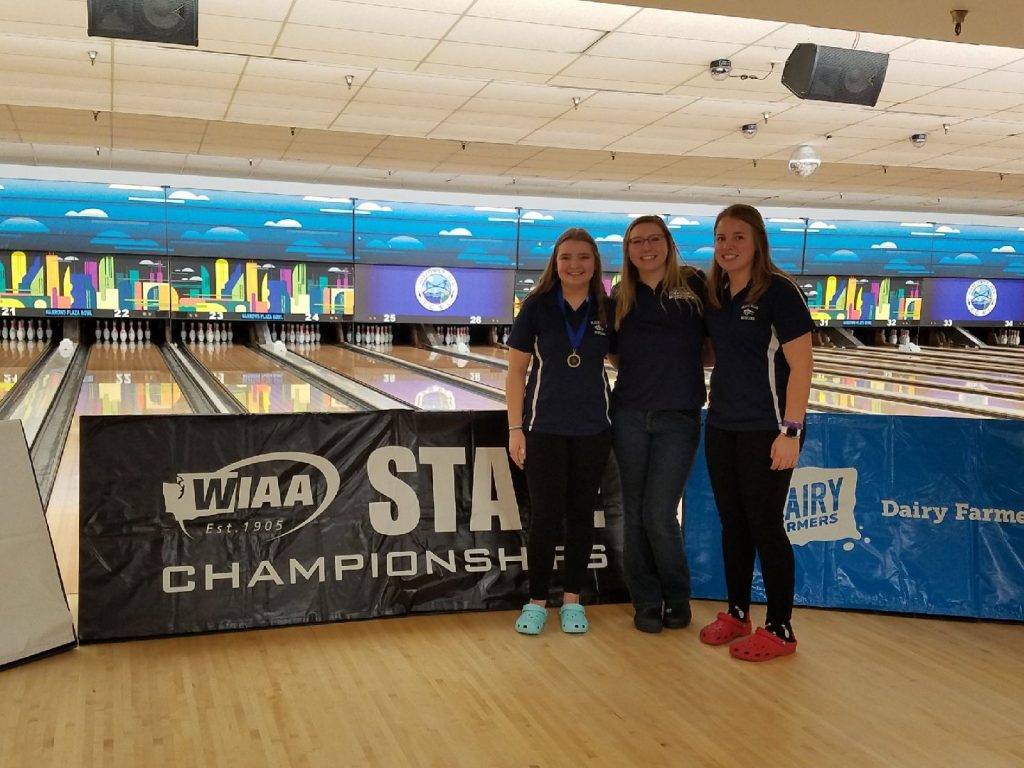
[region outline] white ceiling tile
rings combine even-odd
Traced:
[[[983,69],[996,68],[1024,59],[1024,51],[1017,49],[975,45],[967,43],[951,43],[932,40],[914,40],[906,43],[894,52],[893,58],[901,61],[945,65],[955,61],[957,66],[983,68]]]
[[[713,59],[734,57],[742,48],[741,44],[729,47],[718,42],[685,40],[669,37],[616,33],[608,35],[587,51],[588,55],[611,58],[697,65],[704,70]]]
[[[901,108],[920,106],[939,107],[946,111],[965,109],[991,111],[997,111],[1024,103],[1024,93],[998,92],[987,90],[973,90],[966,87],[958,87],[939,90],[908,101],[901,105]]]
[[[328,28],[332,31],[344,30],[349,32],[404,36],[437,40],[443,37],[459,17],[450,13],[416,10],[405,7],[387,7],[383,5],[373,5],[362,2],[345,2],[341,0],[301,0],[295,4],[288,20],[289,29],[296,26]]]
[[[990,91],[1018,95],[1024,88],[1024,70],[1019,71],[1007,70],[994,70],[968,79],[958,83],[957,87],[961,89]]]
[[[550,75],[543,72],[534,72],[512,71],[501,69],[492,69],[467,65],[442,64],[428,61],[416,66],[417,71],[421,73],[431,73],[455,77],[476,78],[485,81],[501,81],[531,83],[544,83],[549,81]]]
[[[281,23],[276,21],[213,15],[205,12],[200,15],[199,34],[202,46],[208,49],[220,49],[220,42],[261,46],[272,46],[280,34],[282,27]]]
[[[468,11],[468,15],[522,22],[536,22],[568,27],[577,27],[593,30],[611,30],[639,12],[636,8],[606,3],[590,3],[582,4],[574,0],[516,0],[512,2],[505,0],[477,0]]]
[[[948,86],[961,82],[983,73],[982,69],[934,64],[927,64],[890,59],[885,78],[886,82],[915,85]]]
[[[436,41],[428,38],[343,30],[293,24],[287,24],[277,44],[283,48],[300,50],[308,53],[322,51],[336,55],[345,54],[386,59],[420,61],[434,48]]]
[[[670,88],[707,69],[702,66],[608,58],[593,56],[580,57],[564,69],[558,74],[564,78],[591,79],[601,78],[618,83],[643,83],[649,85],[660,84]]]
[[[202,23],[202,16],[210,15],[236,17],[246,19],[261,19],[275,21],[282,21],[287,17],[291,7],[289,3],[281,2],[281,0],[247,0],[243,3],[239,3],[238,0],[202,0],[200,23]]]
[[[531,50],[516,48],[479,45],[450,42],[442,42],[427,56],[426,63],[433,64],[473,67],[484,63],[487,68],[505,72],[505,80],[516,79],[517,73],[553,74],[558,73],[579,57],[575,54]]]
[[[537,23],[529,23],[473,17],[464,17],[455,24],[445,37],[445,41],[504,47],[513,44],[518,49],[545,51],[564,53],[582,53],[600,39],[603,33],[594,30]]]
[[[644,9],[622,25],[619,31],[641,34],[676,37],[682,40],[700,40],[717,41],[729,44],[748,44],[760,40],[783,25],[778,22],[752,20],[652,9]]]
[[[478,93],[486,84],[480,80],[473,78],[443,77],[436,75],[412,72],[397,72],[377,69],[366,83],[370,87],[389,90],[464,96],[471,96]]]
[[[465,104],[457,114],[468,112],[498,116],[517,116],[537,120],[546,120],[563,113],[572,107],[568,104],[551,104],[514,100],[474,98]]]
[[[401,106],[453,110],[460,108],[468,99],[463,95],[452,95],[433,93],[428,91],[418,92],[403,90],[399,91],[380,88],[373,88],[368,86],[360,89],[353,99],[353,103],[364,104],[387,104]]]
[[[494,82],[488,84],[478,92],[478,97],[494,100],[570,106],[573,98],[578,96],[581,100],[591,98],[595,95],[595,91],[570,88],[561,88],[548,85],[538,85],[504,82]]]

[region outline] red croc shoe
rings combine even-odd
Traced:
[[[752,628],[749,617],[742,622],[728,613],[720,612],[715,620],[701,629],[699,636],[700,640],[706,644],[717,646],[726,644],[738,638],[750,635]]]
[[[730,647],[730,653],[733,658],[748,661],[767,661],[778,657],[790,655],[795,652],[797,645],[795,640],[788,642],[760,626],[754,635],[734,643]]]

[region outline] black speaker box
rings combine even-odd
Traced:
[[[88,0],[88,35],[93,36],[198,46],[198,0]]]
[[[796,46],[788,58],[782,76],[782,83],[799,98],[815,100],[875,106],[883,84],[889,58],[888,54],[830,47],[804,43]]]

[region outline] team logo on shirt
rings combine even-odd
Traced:
[[[441,312],[446,310],[454,304],[458,295],[458,283],[453,274],[444,268],[429,268],[420,273],[416,280],[415,287],[415,296],[422,307],[432,312]]]
[[[750,303],[748,304],[744,304],[741,309],[741,315],[740,319],[746,321],[756,321],[757,315],[758,305]]]
[[[606,328],[598,319],[594,319],[590,321],[592,330],[595,335],[602,336],[606,336]]]
[[[985,317],[994,310],[997,302],[997,288],[991,281],[984,279],[978,279],[971,283],[966,292],[965,297],[966,307],[971,314],[977,317]]]

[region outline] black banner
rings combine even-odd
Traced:
[[[420,413],[405,411],[259,416],[82,417],[81,428],[80,573],[79,630],[83,641],[266,627],[443,611],[519,608],[526,600],[525,533],[530,518],[524,476],[507,460],[505,413]],[[621,562],[621,508],[616,471],[610,466],[595,516],[598,525],[584,602],[626,601]]]

